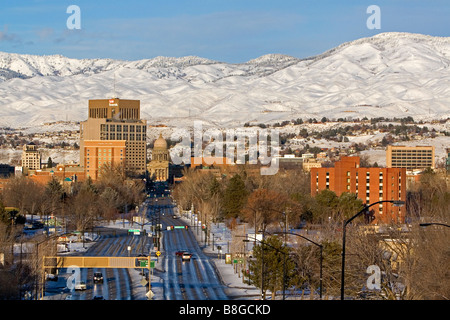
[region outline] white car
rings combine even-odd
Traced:
[[[75,285],[75,290],[86,290],[86,283],[83,281],[79,281],[81,282],[77,282]]]
[[[187,252],[184,252],[182,255],[182,260],[185,261],[190,261],[190,260],[192,256],[192,254]]]

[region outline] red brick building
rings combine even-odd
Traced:
[[[406,200],[406,168],[387,168],[369,167],[371,168],[360,167],[360,157],[354,157],[342,157],[340,161],[335,163],[335,168],[311,168],[311,195],[314,196],[319,192],[325,189],[333,191],[339,196],[344,192],[348,192],[356,194],[364,203],[369,204],[383,200]],[[371,207],[375,213],[375,217],[374,224],[387,223],[403,223],[405,218],[406,206],[396,207],[391,203],[381,203]]]

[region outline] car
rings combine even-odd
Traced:
[[[103,283],[103,276],[101,272],[95,272],[93,278],[94,283],[99,283],[97,282]]]
[[[184,252],[182,255],[182,260],[185,261],[190,261],[190,260],[192,256],[192,254],[187,252]]]
[[[178,219],[179,217],[178,216],[174,214],[173,217],[173,219]]]
[[[102,296],[97,295],[93,297],[92,300],[105,300],[103,296]]]
[[[176,256],[180,256],[180,258],[183,254],[184,252],[185,254],[186,250],[178,250],[180,251],[176,251],[175,254]]]
[[[46,274],[46,277],[47,281],[58,281],[58,276],[54,274]]]
[[[81,282],[77,282],[75,285],[75,290],[86,290],[86,283],[83,281],[79,281]]]

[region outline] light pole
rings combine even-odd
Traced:
[[[342,249],[342,256],[341,277],[341,300],[344,300],[344,291],[345,271],[344,273],[345,267],[345,250],[346,230],[346,226],[357,217],[363,213],[369,208],[374,205],[387,202],[392,203],[396,206],[402,206],[406,203],[405,202],[400,200],[381,200],[368,205],[365,205],[364,208],[352,217],[344,222],[343,230]]]
[[[320,299],[322,299],[323,288],[323,245],[322,245],[311,240],[299,234],[291,232],[278,232],[280,233],[275,233],[277,234],[281,233],[282,234],[289,234],[297,236],[302,238],[306,240],[319,247],[320,249],[320,263],[319,280],[320,292],[319,290]]]
[[[419,226],[424,227],[430,226],[433,225],[437,225],[441,226],[448,227],[450,228],[450,225],[449,225],[442,223],[436,223],[433,222],[429,223],[420,223]]]

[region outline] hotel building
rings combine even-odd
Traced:
[[[311,195],[314,196],[322,190],[327,189],[333,191],[339,196],[344,192],[348,192],[356,194],[358,198],[368,205],[383,200],[400,200],[405,201],[406,197],[406,168],[386,168],[360,167],[360,157],[342,157],[340,161],[335,163],[335,168],[311,168]],[[400,207],[396,207],[391,203],[382,203],[369,208],[374,210],[375,224],[384,223],[403,223],[406,211],[405,206]]]

